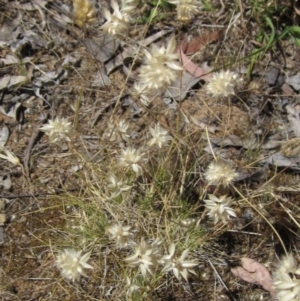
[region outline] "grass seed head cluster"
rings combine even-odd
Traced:
[[[66,118],[62,118],[56,117],[55,120],[49,120],[47,124],[44,125],[39,129],[44,132],[48,135],[50,142],[54,143],[64,141],[70,142],[70,136],[72,128],[72,123],[67,120]]]
[[[293,254],[289,253],[289,254],[283,257],[280,262],[274,274],[274,281],[273,285],[276,292],[276,296],[278,301],[296,301],[300,300],[300,268],[297,264]]]
[[[203,201],[206,203],[205,207],[210,211],[206,214],[210,217],[209,218],[213,219],[215,224],[220,220],[225,223],[230,219],[230,216],[235,217],[236,217],[236,215],[234,211],[230,206],[232,205],[233,201],[231,198],[224,195],[218,198],[215,195],[209,194],[209,199]]]
[[[145,57],[146,55],[145,63],[140,69],[140,81],[141,85],[147,87],[148,90],[153,93],[157,93],[159,91],[164,90],[174,82],[182,73],[183,69],[178,61],[179,57],[178,53],[174,53],[176,45],[175,40],[175,36],[172,36],[169,41],[166,48],[163,46],[159,47],[153,44],[150,51],[145,50]]]
[[[106,20],[107,20],[101,27],[104,33],[108,35],[115,36],[127,36],[130,25],[127,15],[120,10],[119,4],[115,0],[111,0],[110,5],[111,3],[111,8],[113,9],[113,13],[111,13],[108,9],[104,8],[103,9],[103,14]]]
[[[217,99],[218,98],[222,98],[227,97],[231,95],[234,95],[236,90],[242,87],[243,80],[237,73],[229,71],[230,70],[224,71],[222,69],[222,71],[214,73],[211,78],[209,82],[206,86],[207,95],[208,94]]]
[[[82,27],[89,23],[93,23],[91,22],[95,21],[94,14],[94,8],[90,1],[88,0],[73,0],[74,16],[74,18],[75,24],[79,26],[80,27]]]
[[[211,186],[212,185],[221,185],[226,187],[227,186],[233,182],[238,176],[238,174],[230,164],[223,160],[219,160],[215,162],[212,162],[208,165],[207,169],[204,174],[205,178]]]
[[[187,22],[194,18],[201,10],[202,6],[202,2],[199,0],[168,0],[169,3],[176,5],[177,15],[177,16],[180,21]]]
[[[84,269],[92,269],[93,267],[87,263],[90,257],[91,253],[89,252],[83,255],[81,255],[82,251],[77,251],[73,249],[66,249],[62,251],[56,256],[56,264],[59,269],[60,269],[62,276],[69,280],[75,282],[73,281],[79,280],[80,276],[86,276]]]

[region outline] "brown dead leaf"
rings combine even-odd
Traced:
[[[188,42],[186,41],[182,43],[180,47],[185,54],[190,55],[195,53],[201,49],[206,45],[216,41],[222,38],[224,34],[224,30],[218,30],[203,36],[199,36],[192,39]]]
[[[181,51],[180,53],[183,66],[184,69],[194,76],[194,77],[204,79],[202,80],[208,81],[209,79],[209,75],[207,75],[211,69],[206,70],[203,68],[194,63],[184,54],[182,50]]]
[[[288,84],[284,83],[281,88],[281,89],[286,96],[291,96],[296,94],[295,92]]]
[[[200,78],[206,81],[210,80],[208,75],[207,74],[212,70],[208,68],[207,69],[200,66],[199,66],[191,61],[187,56],[187,55],[196,53],[198,51],[208,44],[218,40],[223,36],[224,31],[220,30],[219,30],[206,35],[193,38],[190,42],[182,42],[180,46],[178,51],[180,55],[184,69],[195,77],[197,78],[202,77]]]
[[[254,260],[250,258],[241,258],[242,267],[240,267],[232,268],[231,271],[234,275],[249,283],[261,285],[265,290],[269,291],[273,299],[275,295],[272,285],[272,278],[267,268],[263,265],[255,260]]]

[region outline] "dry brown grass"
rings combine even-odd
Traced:
[[[238,265],[240,257],[250,257],[266,265],[272,273],[279,257],[288,251],[297,252],[299,248],[299,177],[291,170],[261,163],[271,152],[263,148],[264,139],[281,128],[278,120],[286,122],[277,99],[282,92],[267,93],[264,73],[272,64],[280,65],[281,56],[275,64],[273,58],[280,52],[272,47],[256,63],[251,78],[246,75],[252,57],[245,59],[254,49],[253,40],[257,38],[257,32],[264,29],[269,34],[252,12],[262,4],[258,1],[246,1],[238,5],[224,1],[226,9],[222,10],[222,2],[211,1],[214,11],[202,13],[188,25],[173,21],[174,13],[171,6],[167,8],[163,19],[143,19],[142,24],[136,25],[126,43],[129,44],[166,26],[172,26],[179,42],[184,34],[201,35],[214,31],[216,21],[226,32],[224,38],[203,48],[193,58],[196,63],[206,62],[215,69],[230,68],[243,74],[246,86],[233,97],[216,101],[207,95],[203,83],[196,85],[183,102],[166,105],[161,97],[157,97],[148,108],[143,106],[141,112],[133,113],[134,103],[128,104],[120,96],[130,90],[131,82],[119,68],[110,76],[111,86],[98,88],[92,85],[94,71],[101,72],[102,64],[87,52],[80,42],[84,36],[95,38],[97,27],[86,23],[83,30],[72,25],[66,31],[50,28],[54,36],[44,34],[56,46],[51,50],[37,52],[35,66],[48,54],[62,61],[67,55],[77,53],[81,58],[77,65],[68,67],[68,77],[53,88],[47,101],[51,106],[37,98],[33,98],[33,105],[24,102],[23,106],[31,109],[24,115],[26,120],[18,129],[10,118],[1,116],[2,123],[8,124],[11,130],[8,146],[21,158],[41,112],[68,118],[74,125],[70,143],[51,145],[45,135],[39,137],[31,153],[31,177],[25,176],[22,169],[1,161],[3,172],[12,173],[13,185],[11,190],[3,193],[7,200],[6,213],[10,221],[5,227],[5,243],[1,246],[0,269],[0,295],[3,300],[168,300],[271,300],[268,292],[235,278],[230,271],[230,267]],[[163,274],[160,265],[152,275],[144,279],[137,268],[129,267],[123,260],[133,252],[134,246],[143,238],[150,242],[156,239],[161,240],[160,253],[166,255],[169,244],[175,242],[177,255],[190,248],[190,259],[199,262],[195,275],[191,275],[188,282],[176,279],[172,273]],[[92,252],[89,262],[93,267],[78,283],[71,283],[61,277],[55,265],[55,255],[65,247]],[[226,187],[208,185],[203,173],[211,161],[224,156],[231,161],[242,179]],[[225,224],[221,222],[215,224],[207,218],[204,202],[208,194],[227,195],[234,199],[236,216]],[[129,145],[141,150],[147,159],[142,165],[144,172],[140,175],[119,166],[120,151]],[[131,226],[132,239],[127,247],[120,249],[110,240],[104,228],[114,223]],[[160,149],[148,147],[149,128],[158,122],[167,129],[173,138],[171,144]],[[111,120],[127,120],[132,137],[129,144],[120,138],[113,142],[105,135]],[[235,135],[242,139],[250,139],[256,135],[262,138],[255,149],[222,144],[229,135]],[[111,172],[132,188],[111,199],[108,177]],[[162,14],[163,4],[159,1],[154,5],[139,6],[139,13],[147,15],[151,9]],[[35,12],[25,11],[22,26],[29,29],[29,23],[37,17]],[[127,277],[141,289],[129,297],[126,282]],[[5,4],[4,18],[13,19],[17,9]],[[191,121],[191,117],[218,129],[214,133]],[[265,100],[268,96],[274,105],[272,114],[265,109]],[[59,36],[65,41],[66,45],[59,45],[53,40]],[[96,7],[95,14],[96,23],[103,21]],[[293,53],[295,45],[291,44],[286,52]],[[5,49],[0,51],[3,56],[10,51]],[[86,9],[92,18],[90,6]],[[217,138],[221,143],[213,143]],[[17,88],[12,94],[18,94]],[[52,6],[49,11],[56,11]]]

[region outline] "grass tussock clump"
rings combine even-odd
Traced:
[[[52,167],[58,174],[61,168],[67,172],[56,177],[60,191],[54,190],[55,199],[62,203],[54,206],[64,221],[62,229],[52,227],[48,239],[36,238],[49,253],[40,266],[48,265],[49,277],[55,298],[94,300],[100,296],[100,300],[261,300],[298,301],[300,292],[299,273],[296,256],[299,245],[299,188],[297,146],[293,148],[293,158],[286,156],[292,144],[284,144],[284,139],[297,132],[286,127],[287,118],[272,119],[283,106],[275,105],[269,111],[257,101],[261,91],[254,97],[247,73],[256,63],[254,59],[271,50],[280,37],[271,30],[272,39],[256,53],[253,44],[249,52],[245,47],[248,42],[248,26],[253,26],[252,12],[262,5],[260,0],[234,3],[199,1],[145,1],[144,5],[136,0],[112,1],[101,5],[84,0],[73,0],[72,26],[85,37],[79,41],[88,44],[95,29],[110,41],[100,49],[109,52],[112,44],[118,45],[114,53],[103,58],[93,53],[102,70],[110,70],[105,77],[114,84],[96,89],[85,80],[80,89],[80,101],[75,105],[68,103],[54,111],[56,104],[47,108],[56,114],[36,130],[42,134],[43,144],[39,151],[44,157],[45,149],[53,152]],[[203,19],[205,6],[211,8],[211,18],[224,21],[222,29],[208,33],[202,41],[195,24]],[[264,262],[272,272],[272,283],[263,286],[258,271],[242,267],[241,259],[246,257],[250,266],[252,258],[259,268]],[[24,169],[21,160],[6,148],[5,143],[1,147],[0,158],[20,168],[18,177],[29,175],[29,168]],[[37,186],[50,183],[53,178],[42,174],[40,178],[32,176]],[[237,266],[243,274],[234,278],[230,271]],[[182,32],[190,32],[198,38],[182,37]],[[261,73],[255,74],[255,82],[263,81]],[[82,79],[79,62],[75,73]],[[232,9],[233,15],[229,17],[225,4]],[[197,58],[207,58],[203,63],[196,64]],[[265,129],[265,120],[275,128]],[[45,166],[45,162],[37,157],[32,158]],[[268,5],[275,7],[274,1],[269,1]],[[67,158],[61,166],[60,158]],[[169,31],[171,25],[178,30]],[[28,176],[26,184],[32,185]],[[265,19],[271,21],[269,13]],[[111,102],[106,98],[113,95]],[[54,294],[63,291],[59,297]]]
[[[215,242],[228,231],[238,231],[237,226],[243,228],[257,216],[261,221],[267,221],[278,236],[274,226],[264,215],[262,210],[266,205],[262,202],[261,194],[254,189],[240,183],[241,174],[236,167],[239,162],[225,159],[215,154],[207,131],[197,144],[191,146],[192,135],[188,127],[178,135],[180,129],[177,125],[181,117],[179,113],[173,126],[156,120],[154,126],[149,123],[141,138],[137,140],[133,122],[129,119],[118,119],[113,115],[107,122],[107,129],[100,139],[101,146],[96,155],[88,160],[80,156],[83,171],[78,176],[84,189],[82,195],[70,195],[68,200],[71,205],[76,207],[81,218],[77,221],[76,231],[70,231],[72,245],[68,246],[74,248],[78,241],[81,248],[77,250],[67,249],[58,252],[56,263],[64,279],[77,283],[81,276],[97,278],[102,276],[105,282],[116,283],[115,298],[125,298],[131,300],[149,299],[163,285],[170,288],[176,283],[183,286],[202,277],[201,267],[215,258],[208,251],[215,244],[219,249],[221,244]],[[150,109],[153,104],[146,95],[150,95],[153,100],[178,78],[182,70],[177,54],[173,54],[175,47],[175,40],[173,35],[166,48],[153,47],[151,52],[145,51],[146,59],[140,69],[139,82],[135,82],[135,90],[139,90],[140,102]],[[233,72],[222,71],[213,75],[208,83],[204,86],[205,94],[211,95],[216,101],[232,99],[242,87],[243,79]],[[58,119],[40,128],[49,136],[49,140],[55,143],[59,140],[70,142],[70,124],[64,119]],[[282,293],[280,289],[293,288],[275,280],[274,287],[279,297]],[[219,259],[229,270],[230,264],[227,253]],[[106,268],[99,263],[105,254]],[[213,151],[212,155],[204,151],[205,148]],[[273,279],[283,278],[281,273]],[[81,257],[83,250],[90,251]],[[93,269],[85,273],[84,269]],[[114,274],[119,275],[116,281]],[[114,273],[109,272],[112,268]]]

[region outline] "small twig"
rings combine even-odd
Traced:
[[[73,192],[78,190],[78,188],[72,188],[72,189],[57,191],[51,193],[43,192],[38,193],[34,194],[30,194],[16,195],[0,195],[0,198],[8,199],[23,198],[29,198],[33,197],[35,198],[41,196],[46,196],[57,195],[62,194],[68,192]]]
[[[38,136],[40,131],[39,129],[41,124],[46,120],[47,120],[48,116],[45,116],[41,122],[42,123],[39,123],[33,132],[31,136],[27,146],[24,152],[23,164],[25,172],[25,174],[29,177],[30,174],[29,163],[31,152],[31,151]]]
[[[217,159],[215,155],[214,151],[211,144],[208,131],[207,127],[206,125],[205,130],[209,146],[210,149],[215,161],[217,161]]]
[[[209,259],[208,260],[208,261],[210,265],[213,269],[219,280],[224,287],[228,293],[231,299],[235,301],[236,301],[236,300],[232,294],[231,293],[227,286],[224,282],[219,274]]]
[[[27,280],[35,280],[33,281],[39,280],[41,281],[46,280],[53,280],[53,278],[27,278]]]
[[[242,234],[253,235],[258,236],[262,236],[262,234],[258,233],[245,231],[237,230],[227,230],[227,232],[230,232]]]

